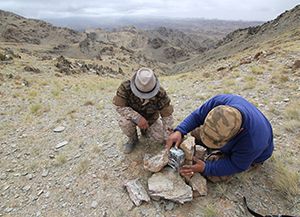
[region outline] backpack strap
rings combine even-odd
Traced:
[[[244,203],[247,208],[247,209],[253,216],[258,217],[300,217],[300,216],[296,216],[284,215],[268,215],[264,216],[260,214],[257,213],[248,207],[247,202],[245,197],[243,197]]]

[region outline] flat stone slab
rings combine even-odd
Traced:
[[[136,206],[140,206],[141,205],[143,201],[150,202],[151,199],[150,198],[147,192],[138,179],[133,179],[135,180],[131,180],[125,183],[124,185],[126,188],[129,194],[130,199],[131,199]]]
[[[193,192],[191,187],[185,183],[181,176],[175,171],[171,168],[169,167],[165,167],[161,172],[153,174],[148,180],[148,187],[150,196],[154,198],[158,198],[157,197],[169,200],[183,204],[183,203],[187,202],[192,201],[193,197]]]
[[[144,169],[145,169],[152,172],[158,172],[162,170],[168,163],[169,159],[168,158],[168,151],[166,150],[162,150],[162,151],[158,153],[158,154],[154,156],[150,156],[149,154],[145,154],[144,159]]]

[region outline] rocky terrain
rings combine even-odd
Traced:
[[[175,108],[176,124],[210,97],[220,93],[233,93],[241,95],[257,106],[269,119],[273,125],[276,148],[273,157],[261,167],[251,171],[237,175],[227,183],[214,184],[208,182],[208,194],[183,204],[176,203],[163,199],[144,202],[138,207],[131,201],[124,185],[129,180],[138,179],[145,188],[152,173],[143,168],[144,153],[157,153],[163,149],[162,145],[149,143],[145,138],[141,137],[139,144],[131,155],[122,154],[122,144],[126,139],[117,125],[117,115],[112,104],[112,99],[119,84],[125,79],[130,77],[133,69],[143,64],[130,59],[132,48],[121,46],[103,51],[121,57],[121,53],[129,59],[123,61],[124,66],[116,59],[111,59],[104,55],[93,58],[86,58],[84,52],[80,58],[67,49],[69,54],[48,51],[54,45],[60,50],[67,46],[76,46],[88,38],[87,42],[81,49],[90,48],[89,44],[99,40],[106,43],[104,47],[115,46],[108,43],[116,43],[117,39],[98,30],[95,34],[89,31],[87,35],[74,35],[78,42],[69,42],[60,46],[54,44],[34,43],[30,40],[18,42],[3,40],[3,22],[1,22],[0,63],[0,166],[0,216],[169,216],[184,217],[188,216],[211,217],[216,216],[233,217],[250,216],[243,204],[242,196],[246,197],[251,208],[263,214],[282,214],[299,215],[300,209],[299,157],[300,153],[300,55],[299,12],[299,6],[274,20],[259,27],[250,35],[249,30],[238,30],[242,33],[232,33],[220,43],[220,47],[206,51],[198,56],[179,64],[175,61],[179,74],[167,75],[159,72],[159,79],[169,95]],[[146,48],[160,49],[161,40],[155,39],[158,34],[162,40],[168,40],[157,31],[150,42],[140,36],[134,39],[144,41]],[[177,47],[195,46],[188,39],[178,43]],[[133,27],[122,31],[133,31],[132,36],[139,35]],[[145,66],[153,66],[151,62],[144,61]],[[167,29],[163,29],[163,33],[173,34]],[[67,30],[58,28],[62,35]],[[31,37],[28,31],[23,37]],[[6,17],[1,12],[1,20]]]

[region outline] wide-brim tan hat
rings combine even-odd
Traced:
[[[160,88],[160,84],[156,76],[152,70],[148,68],[143,67],[138,70],[131,79],[130,84],[131,89],[134,94],[138,97],[144,99],[149,99],[155,96],[158,92]]]
[[[240,130],[242,123],[242,116],[239,110],[233,107],[221,105],[214,108],[210,111],[205,119],[204,124],[200,128],[200,137],[203,143],[209,148],[218,149],[222,147],[234,137]]]

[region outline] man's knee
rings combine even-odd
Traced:
[[[121,117],[118,122],[119,124],[119,126],[124,134],[128,136],[130,136],[135,135],[137,130],[136,131],[136,126],[132,121]]]

